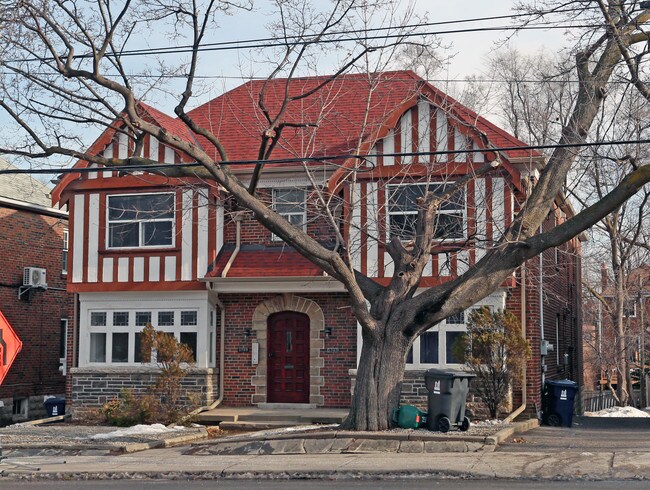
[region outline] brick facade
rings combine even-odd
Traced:
[[[68,330],[72,328],[72,296],[65,291],[66,279],[62,272],[63,231],[67,228],[67,218],[24,208],[12,208],[2,206],[0,210],[0,309],[24,344],[0,388],[0,425],[11,421],[21,420],[22,416],[13,414],[14,401],[27,400],[28,418],[36,418],[44,415],[43,396],[65,396],[65,378],[59,369],[61,330],[61,319],[69,319]],[[23,267],[37,267],[46,269],[48,289],[36,289],[25,293],[22,300],[18,298],[19,287],[23,284]]]
[[[311,302],[322,311],[324,322],[317,330],[312,338],[312,359],[319,359],[309,367],[313,372],[311,385],[318,383],[318,390],[314,385],[311,401],[315,405],[329,407],[348,407],[350,403],[350,380],[348,371],[356,367],[356,355],[357,323],[349,305],[347,295],[342,293],[320,293],[301,295],[242,294],[219,296],[226,309],[226,343],[224,397],[224,406],[249,406],[253,403],[261,403],[266,402],[264,390],[258,388],[265,387],[266,339],[259,328],[254,328],[255,314],[259,306],[269,301],[279,301],[284,304],[278,311],[302,311],[292,310],[294,302],[291,298],[296,298],[296,304]],[[251,351],[253,342],[260,343],[260,365],[251,365]],[[331,329],[331,334],[327,335],[325,329]]]

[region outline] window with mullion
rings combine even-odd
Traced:
[[[147,324],[151,324],[157,330],[172,336],[189,347],[196,362],[197,358],[199,330],[199,311],[195,309],[166,309],[140,310],[90,311],[88,327],[88,362],[92,364],[133,364],[148,363],[152,360],[150,354],[141,352],[142,340],[142,330]]]
[[[293,225],[305,231],[307,218],[306,213],[306,193],[304,189],[295,189],[290,188],[286,189],[273,189],[272,194],[272,205],[274,210]],[[278,236],[272,235],[273,240],[281,240]]]
[[[387,186],[388,198],[388,228],[389,238],[396,236],[403,240],[413,240],[416,235],[417,218],[419,207],[417,203],[418,198],[424,197],[427,191],[439,195],[443,194],[452,183],[430,183],[426,184],[415,184],[391,185]],[[464,238],[465,234],[465,207],[466,195],[464,189],[460,189],[442,202],[437,212],[434,233],[434,239],[450,239],[454,240]]]
[[[157,193],[152,194],[113,195],[107,197],[107,221],[108,225],[107,240],[107,247],[112,248],[161,247],[174,246],[175,193]]]

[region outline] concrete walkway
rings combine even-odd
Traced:
[[[486,438],[484,442],[471,450],[450,452],[449,441],[437,440],[433,436],[412,438],[397,435],[387,439],[391,432],[380,434],[346,433],[338,431],[313,431],[310,435],[280,436],[271,432],[213,440],[187,445],[112,456],[98,455],[12,457],[0,463],[4,478],[59,479],[156,478],[174,479],[225,478],[345,478],[402,476],[483,478],[548,479],[607,479],[611,480],[650,479],[650,445],[639,446],[640,451],[627,447],[619,452],[616,443],[626,436],[623,430],[616,439],[612,433],[608,447],[565,450],[560,449],[581,430],[579,425],[571,429],[552,428],[556,444],[531,451],[523,440],[531,442],[545,436],[547,428],[534,428],[534,422],[519,424],[491,437],[504,448],[522,448],[503,450]],[[411,451],[413,443],[422,444],[422,451]],[[648,429],[637,426],[635,430],[650,436]],[[27,464],[32,468],[14,467],[14,463]],[[237,450],[222,451],[228,445]],[[460,438],[454,442],[471,443]]]
[[[497,452],[396,454],[392,453],[275,455],[201,456],[190,454],[179,448],[168,448],[112,457],[98,456],[78,456],[67,458],[64,465],[54,457],[25,458],[19,462],[37,466],[38,470],[8,468],[2,472],[5,478],[76,478],[91,479],[147,477],[152,478],[249,478],[253,477],[280,478],[356,478],[365,476],[380,477],[405,475],[414,476],[440,475],[479,478],[584,479],[650,479],[650,452],[618,454],[612,451],[595,453],[565,452],[543,453],[538,452],[506,453]]]

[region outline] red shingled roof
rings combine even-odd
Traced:
[[[323,271],[301,255],[294,249],[286,245],[276,246],[243,245],[236,257],[228,272],[227,277],[306,277],[323,276]],[[205,277],[220,277],[233,252],[234,248],[230,247],[220,254],[213,268]]]
[[[366,138],[376,134],[389,117],[396,112],[400,114],[416,101],[419,94],[427,95],[435,104],[443,106],[464,123],[476,126],[488,136],[494,146],[525,146],[527,145],[459,103],[410,71],[395,71],[373,74],[357,74],[341,75],[307,98],[290,103],[283,120],[294,124],[316,124],[317,128],[284,128],[282,143],[275,149],[272,158],[277,159],[305,156],[347,154],[355,149],[361,131]],[[265,103],[271,115],[276,115],[287,89],[290,95],[302,94],[321,85],[329,77],[305,77],[291,80],[289,85],[286,79],[278,79],[267,82],[260,80],[250,81],[188,112],[199,125],[210,128],[222,142],[231,160],[257,160],[261,140],[260,135],[268,124],[258,104],[259,93],[265,89]],[[505,152],[510,157],[540,155],[528,149]],[[203,147],[216,157],[216,153],[204,138],[198,137]],[[306,149],[309,133],[316,136]]]
[[[308,97],[291,101],[281,121],[305,127],[284,127],[280,142],[272,154],[272,159],[330,155],[346,155],[355,150],[360,136],[366,141],[365,148],[369,149],[376,139],[383,137],[388,132],[387,120],[393,122],[421,96],[427,97],[435,104],[442,107],[463,124],[476,127],[485,134],[495,147],[527,146],[525,144],[456,101],[410,71],[394,71],[371,74],[352,74],[342,75],[324,85]],[[257,160],[262,131],[269,126],[258,103],[260,91],[265,90],[264,104],[272,117],[277,113],[286,91],[294,97],[321,86],[329,77],[321,76],[294,79],[289,82],[284,79],[250,81],[190,111],[189,115],[201,126],[213,132],[225,148],[230,160]],[[169,132],[175,134],[185,141],[197,143],[216,160],[218,152],[206,139],[191,132],[180,119],[169,116],[146,104],[138,102],[143,117],[151,119]],[[112,137],[114,129],[108,129],[88,150],[99,153]],[[528,150],[512,150],[504,153],[510,158],[539,156],[539,152]],[[58,196],[69,182],[79,177],[69,173],[56,188],[53,195]],[[75,166],[86,166],[87,162],[80,161]]]
[[[141,112],[141,116],[145,119],[147,119],[147,115],[156,124],[187,142],[196,144],[197,140],[193,132],[178,118],[171,117],[149,105],[142,102],[138,101],[137,105]]]

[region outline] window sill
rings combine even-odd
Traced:
[[[180,252],[180,248],[173,246],[175,247],[167,247],[145,248],[131,248],[109,249],[100,249],[98,252],[99,255],[158,255],[166,253],[176,253]]]

